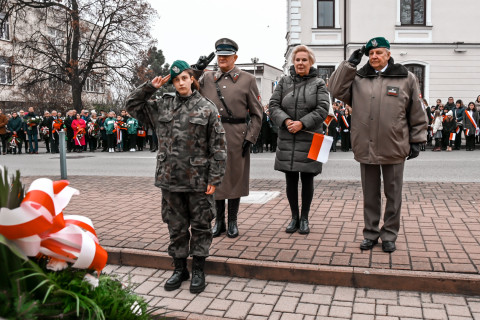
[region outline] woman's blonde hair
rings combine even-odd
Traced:
[[[292,63],[294,63],[295,57],[298,52],[305,52],[307,53],[309,58],[309,62],[313,65],[315,62],[316,61],[314,53],[311,49],[304,45],[298,45],[293,49],[292,56]]]

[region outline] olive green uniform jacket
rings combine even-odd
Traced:
[[[242,145],[245,139],[254,144],[260,132],[262,123],[263,109],[259,99],[259,93],[254,76],[235,67],[225,75],[221,71],[205,73],[199,82],[201,87],[200,93],[212,101],[216,105],[221,116],[225,118],[229,116],[218,96],[215,83],[217,82],[228,108],[232,113],[234,118],[241,118],[246,119],[250,117],[249,123],[241,123],[235,124],[224,122],[223,123],[225,129],[228,148],[227,162],[225,175],[222,183],[215,193],[215,200],[234,199],[244,196],[248,196],[249,192],[250,153],[248,153],[242,158]]]
[[[368,63],[358,71],[347,61],[342,62],[329,80],[328,87],[333,97],[343,101],[352,106],[351,131],[351,140],[354,157],[358,162],[366,164],[395,164],[402,163],[409,154],[411,143],[422,143],[426,141],[427,131],[427,122],[426,115],[421,102],[421,96],[416,77],[401,64],[394,64],[393,58],[389,59],[387,70],[377,73]]]
[[[148,100],[157,89],[148,81],[135,90],[127,99],[126,108],[129,113],[143,123],[149,123],[155,128],[158,139],[158,150],[155,185],[171,192],[206,192],[207,185],[220,186],[225,170],[226,154],[226,147],[225,130],[218,116],[218,112],[214,104],[202,96],[196,91],[187,99],[165,95],[160,100]]]

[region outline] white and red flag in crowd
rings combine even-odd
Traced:
[[[450,133],[449,141],[450,139],[450,141],[454,141],[456,137],[456,133]]]
[[[314,133],[311,145],[307,158],[320,162],[325,163],[328,161],[329,152],[333,142],[333,137],[323,135],[318,133]]]

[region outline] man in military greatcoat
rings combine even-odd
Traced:
[[[206,72],[199,81],[201,94],[214,102],[217,107],[226,132],[227,148],[227,162],[225,175],[221,184],[216,190],[215,197],[217,210],[215,226],[213,228],[213,237],[217,237],[227,230],[227,236],[233,238],[238,236],[237,217],[241,197],[249,195],[250,146],[255,143],[261,129],[263,110],[259,97],[259,93],[255,77],[249,73],[241,70],[236,65],[238,46],[233,40],[222,38],[215,43],[217,59],[219,70],[215,72]],[[225,224],[225,202],[228,198],[228,229]]]

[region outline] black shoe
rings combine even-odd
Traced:
[[[153,148],[155,149],[151,149],[150,152],[156,152],[157,150],[157,148]]]
[[[382,241],[382,250],[387,253],[390,253],[395,251],[396,249],[395,242],[393,241]]]
[[[221,235],[222,233],[226,231],[225,216],[225,200],[217,200],[215,201],[216,211],[216,218],[214,227],[212,229],[212,235],[213,237],[217,237]]]
[[[227,236],[230,238],[234,238],[238,237],[239,234],[237,225],[237,221],[236,220],[234,221],[228,221],[228,225]]]
[[[193,257],[192,266],[192,278],[190,286],[190,292],[193,293],[198,293],[203,292],[206,286],[205,280],[204,267],[205,261],[205,257],[199,257],[195,256]]]
[[[165,290],[168,291],[172,291],[178,289],[181,285],[182,282],[189,279],[190,277],[187,267],[186,258],[182,258],[184,259],[174,259],[174,263],[175,267],[174,271],[172,275],[166,282],[164,286]]]
[[[304,218],[301,218],[300,220],[299,233],[302,234],[308,234],[310,231],[308,223],[308,219]]]
[[[300,225],[299,219],[297,218],[292,218],[292,219],[286,229],[286,233],[293,233],[297,231]]]
[[[361,244],[360,247],[361,250],[370,250],[378,243],[378,239],[374,240],[366,239],[364,239]]]

